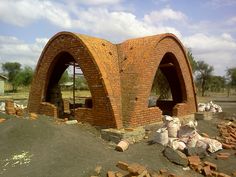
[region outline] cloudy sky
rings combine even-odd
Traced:
[[[236,66],[236,0],[137,0],[0,0],[0,63],[11,61],[16,61],[29,66],[35,67],[40,54],[48,39],[60,31],[70,31],[99,37],[104,38],[112,42],[117,43],[124,41],[125,39],[168,32],[175,34],[181,40],[185,47],[190,48],[196,60],[203,60],[215,68],[214,74],[219,75],[224,75],[227,68]]]

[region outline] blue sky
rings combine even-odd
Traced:
[[[114,43],[118,43],[131,38],[169,32],[175,34],[182,42],[186,48],[191,48],[193,54],[196,60],[203,60],[214,67],[214,74],[219,75],[224,75],[227,68],[236,66],[236,0],[146,0],[63,0],[0,0],[0,63],[11,61],[16,61],[28,66],[35,67],[41,52],[47,41],[55,34],[60,31],[70,31],[104,38]]]

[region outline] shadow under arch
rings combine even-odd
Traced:
[[[173,109],[177,104],[181,103],[185,103],[187,100],[187,92],[184,81],[183,77],[184,77],[180,67],[178,61],[173,53],[169,52],[167,52],[163,57],[156,72],[156,76],[158,73],[158,71],[161,72],[168,82],[163,84],[167,84],[170,90],[166,90],[166,91],[170,91],[171,95],[171,99],[165,98],[164,99],[160,96],[155,102],[155,106],[159,107],[162,111],[162,114],[166,115],[170,115],[173,116]],[[155,80],[154,79],[153,84],[154,86],[155,82]],[[160,90],[164,88],[159,88]],[[158,84],[157,87],[159,86]]]
[[[48,79],[45,85],[45,92],[44,99],[45,97],[45,102],[51,103],[57,107],[58,111],[58,117],[62,118],[75,115],[74,114],[75,108],[78,108],[83,106],[83,108],[92,108],[92,97],[83,97],[84,100],[85,98],[85,104],[83,105],[76,104],[77,97],[72,97],[72,100],[69,100],[69,98],[63,100],[60,83],[59,82],[65,70],[70,66],[77,68],[79,67],[79,68],[82,72],[83,74],[83,71],[79,66],[79,65],[73,57],[73,56],[68,53],[69,52],[62,51],[56,56],[49,69],[50,72],[48,74]],[[75,93],[76,88],[74,86],[71,92]],[[73,87],[74,85],[76,83],[73,83]],[[90,89],[87,90],[90,92]],[[73,75],[75,74],[74,72]],[[85,79],[87,82],[86,78]]]

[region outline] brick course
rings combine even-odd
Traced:
[[[191,70],[184,48],[179,40],[172,34],[164,34],[128,40],[120,44],[113,44],[108,41],[101,39],[84,35],[67,32],[61,32],[52,37],[44,49],[39,59],[30,91],[28,107],[30,112],[42,113],[47,110],[47,114],[51,114],[55,116],[55,112],[49,113],[48,112],[50,106],[42,102],[50,102],[47,98],[48,89],[56,83],[66,68],[65,63],[73,61],[78,63],[88,83],[91,92],[93,104],[93,108],[77,108],[75,111],[75,116],[78,120],[91,123],[93,125],[118,128],[127,127],[134,127],[160,121],[161,120],[162,110],[158,107],[148,108],[148,101],[152,85],[156,72],[160,65],[171,63],[173,64],[172,68],[162,70],[166,77],[170,85],[173,98],[172,109],[173,116],[183,116],[196,112],[196,99]],[[46,107],[47,109],[41,108]]]

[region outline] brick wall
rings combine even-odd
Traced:
[[[38,113],[44,115],[50,116],[52,117],[56,117],[54,118],[58,117],[58,110],[56,106],[50,103],[46,102],[42,102],[41,101],[40,106]]]
[[[69,61],[75,61],[81,68],[88,83],[91,92],[93,104],[93,108],[80,108],[76,109],[75,114],[78,120],[105,127],[114,127],[119,128],[124,127],[133,127],[159,121],[161,120],[162,108],[154,107],[148,109],[148,101],[154,77],[160,64],[170,62],[175,66],[171,69],[162,70],[170,83],[174,102],[172,114],[176,116],[190,114],[196,112],[196,99],[190,65],[189,64],[183,47],[176,37],[171,34],[164,34],[135,39],[128,40],[120,44],[115,45],[105,40],[84,35],[80,35],[67,32],[61,32],[51,38],[41,54],[32,83],[28,107],[30,112],[40,113],[41,103],[47,101],[47,90],[52,84],[52,79],[56,83],[65,69],[63,64]]]

